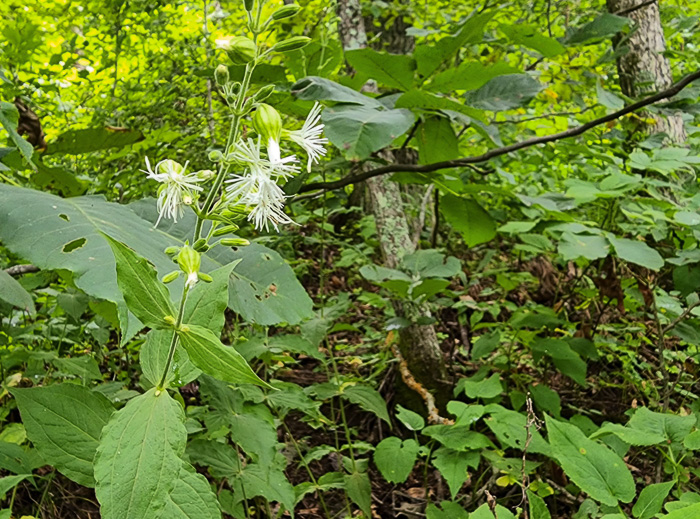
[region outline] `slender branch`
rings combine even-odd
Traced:
[[[444,169],[467,166],[471,164],[482,163],[503,155],[540,144],[544,144],[581,135],[591,129],[615,120],[662,100],[675,96],[686,87],[700,78],[700,70],[688,75],[667,89],[645,98],[619,110],[565,131],[545,136],[536,137],[491,150],[483,154],[459,159],[422,165],[406,164],[393,164],[365,171],[336,181],[324,182],[316,182],[305,185],[300,188],[300,193],[318,190],[330,190],[337,189],[381,175],[398,172],[428,173]]]
[[[24,264],[12,266],[6,269],[5,268],[5,272],[11,276],[16,276],[21,275],[27,273],[31,273],[38,272],[40,269],[34,265],[30,264]]]
[[[698,301],[689,306],[684,312],[665,327],[661,330],[661,334],[664,335],[672,329],[681,322],[686,319],[693,309],[700,306],[700,301]]]

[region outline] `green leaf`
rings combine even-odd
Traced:
[[[681,443],[690,432],[696,423],[696,419],[695,415],[681,416],[668,413],[664,413],[654,412],[645,407],[642,407],[637,410],[628,423],[627,427],[647,434],[652,437],[663,437],[665,442],[670,443]]]
[[[409,90],[413,83],[414,73],[416,66],[415,60],[411,56],[381,52],[368,48],[345,51],[345,57],[349,64],[358,72],[386,86],[402,90]]]
[[[473,359],[476,360],[486,356],[493,352],[500,344],[501,336],[500,331],[494,329],[494,331],[480,335],[475,342],[471,354]]]
[[[564,52],[565,49],[556,39],[542,35],[536,27],[525,25],[511,25],[509,26],[501,26],[500,29],[512,42],[535,50],[547,58],[551,58]]]
[[[0,299],[27,312],[31,315],[35,315],[36,312],[31,294],[25,290],[19,282],[18,282],[4,270],[0,268]]]
[[[446,447],[441,447],[434,452],[432,463],[447,482],[450,489],[452,500],[454,498],[468,478],[467,468],[478,466],[480,456],[479,452],[474,451],[466,452],[461,452],[450,449]]]
[[[341,151],[347,160],[362,160],[368,158],[372,153],[388,146],[398,137],[408,131],[414,122],[414,115],[408,110],[404,109],[380,110],[365,106],[339,105],[324,109],[322,117],[325,127],[325,136]]]
[[[695,504],[674,510],[667,514],[659,516],[662,519],[696,519],[700,518],[700,503],[695,503]]]
[[[664,260],[658,252],[650,247],[644,242],[622,238],[617,238],[608,234],[608,239],[619,257],[624,260],[653,270],[658,270],[662,268],[664,264]]]
[[[599,103],[604,106],[611,109],[616,110],[621,110],[624,106],[624,100],[609,92],[604,89],[599,80],[596,85],[596,91]]]
[[[404,94],[396,100],[395,108],[406,108],[414,110],[441,111],[451,111],[463,114],[470,118],[478,121],[485,122],[485,117],[481,111],[448,98],[420,90],[414,89]]]
[[[376,447],[374,454],[374,461],[382,475],[389,483],[402,483],[406,481],[413,469],[419,452],[420,446],[414,439],[408,439],[403,441],[399,438],[395,437],[388,437],[381,441]]]
[[[362,511],[366,517],[371,517],[371,486],[369,476],[367,473],[354,472],[344,476],[345,488],[348,496]]]
[[[428,77],[444,63],[448,63],[451,57],[456,54],[461,47],[467,44],[481,42],[485,25],[489,22],[492,17],[496,14],[497,10],[489,10],[473,16],[466,20],[456,34],[445,37],[434,43],[426,43],[417,45],[414,54],[417,64],[417,69],[420,75],[424,77]]]
[[[446,194],[441,197],[440,202],[440,209],[445,218],[463,237],[467,245],[470,247],[488,242],[496,236],[496,225],[494,221],[487,211],[482,208],[476,201],[469,199],[460,197],[450,194]]]
[[[425,422],[422,416],[397,404],[396,407],[396,418],[402,423],[410,430],[415,431],[419,431],[425,427]]]
[[[436,91],[444,93],[451,94],[456,90],[475,90],[487,83],[491,79],[500,75],[517,73],[519,71],[504,61],[499,61],[492,64],[485,65],[477,61],[463,63],[456,68],[450,68],[437,74],[426,88],[431,91]]]
[[[529,505],[530,519],[551,519],[551,515],[544,500],[539,496],[533,492],[528,489],[527,492],[527,496]]]
[[[544,87],[539,81],[526,74],[509,74],[495,77],[477,90],[469,93],[466,99],[468,104],[478,109],[494,111],[503,111],[523,106],[535,97]]]
[[[297,324],[303,320],[313,316],[313,302],[302,285],[298,281],[291,267],[278,253],[266,247],[255,244],[240,248],[230,257],[229,261],[241,260],[231,274],[229,286],[229,307],[239,314],[248,322],[263,325],[272,325],[280,323]]]
[[[419,159],[419,164],[427,164],[451,160],[455,159],[459,157],[458,141],[451,124],[447,118],[441,117],[428,117],[424,122],[420,124],[416,133],[416,138],[418,143]]]
[[[503,389],[500,381],[500,377],[496,372],[487,378],[479,381],[471,380],[467,378],[460,379],[456,388],[455,391],[458,392],[464,391],[467,396],[473,399],[477,398],[488,399],[497,397],[502,393]]]
[[[700,430],[694,431],[684,438],[683,443],[686,449],[693,450],[700,450]]]
[[[450,413],[456,417],[454,426],[469,426],[478,421],[483,415],[485,411],[485,406],[473,404],[468,404],[458,401],[449,401],[446,407],[449,413]]]
[[[154,386],[159,383],[166,365],[174,330],[161,330],[153,329],[148,332],[145,343],[141,346],[139,360],[145,378]],[[169,387],[172,383],[178,387],[187,384],[198,377],[202,372],[194,366],[182,344],[178,343],[173,358],[170,371],[165,379],[165,386]]]
[[[619,32],[629,24],[628,18],[607,13],[605,13],[581,27],[575,29],[565,38],[564,43],[569,46],[574,45],[585,45],[599,42],[600,40],[610,38]]]
[[[546,415],[546,425],[553,455],[559,462],[563,470],[572,481],[593,498],[609,506],[617,506],[619,500],[625,503],[631,502],[636,493],[634,479],[621,458],[609,449],[598,443],[587,438],[577,426],[564,422],[557,421]]]
[[[32,476],[29,474],[23,474],[21,475],[14,475],[10,476],[0,477],[0,500],[4,500],[6,493],[17,485],[24,480]]]
[[[111,148],[124,147],[143,139],[143,134],[139,131],[122,128],[117,128],[108,127],[104,128],[92,128],[73,130],[69,130],[61,134],[53,141],[48,144],[46,154],[70,154],[74,155],[102,150]]]
[[[33,146],[19,135],[17,131],[19,118],[19,113],[16,107],[13,103],[4,102],[0,102],[0,124],[8,133],[11,141],[15,144],[21,154],[32,169],[36,170],[36,165],[31,161],[34,151]]]
[[[234,269],[242,260],[240,259],[219,268],[209,273],[212,279],[209,283],[201,282],[196,284],[189,294],[186,303],[183,319],[184,324],[193,324],[207,328],[217,334],[222,332],[225,322],[224,313],[227,307],[229,296],[228,292],[229,280],[232,276]]]
[[[15,397],[29,438],[46,462],[56,467],[60,472],[79,484],[89,487],[94,486],[93,471],[93,462],[102,430],[108,421],[114,410],[111,404],[105,397],[82,386],[67,383],[35,388],[11,389],[11,393]]]
[[[168,290],[163,283],[159,281],[156,270],[149,262],[122,243],[105,234],[105,236],[114,254],[116,263],[117,281],[129,309],[137,318],[147,326],[158,329],[167,328],[173,326],[164,319],[169,316],[175,318],[176,311],[172,304]]]
[[[660,512],[666,498],[673,487],[676,483],[675,481],[663,482],[665,483],[651,484],[644,487],[640,493],[639,497],[632,510],[633,516],[638,519],[650,519]]]
[[[456,451],[468,451],[494,447],[494,444],[483,434],[470,430],[470,425],[455,425],[438,424],[434,425],[430,425],[423,430],[422,434],[432,438],[449,448]]]
[[[219,339],[211,330],[195,325],[189,325],[183,330],[178,332],[179,337],[193,364],[206,373],[220,380],[237,384],[251,383],[269,388],[270,386],[259,378],[253,371],[242,356],[232,347],[224,346]]]
[[[159,517],[163,519],[221,519],[221,514],[216,496],[213,492],[207,479],[193,470],[187,464],[183,463],[173,489],[166,499],[165,506]]]
[[[269,501],[280,502],[287,510],[293,511],[295,499],[294,489],[281,470],[255,463],[250,463],[244,469],[241,474],[241,481],[247,498],[258,496],[263,496]]]
[[[441,510],[433,503],[429,503],[426,509],[426,519],[468,519],[469,514],[462,507],[459,503],[445,501],[440,502]]]
[[[363,410],[371,412],[391,426],[391,421],[386,407],[386,403],[380,394],[374,389],[368,386],[355,385],[346,387],[341,394],[341,396],[352,403],[359,405]]]
[[[549,414],[559,417],[561,413],[561,400],[558,393],[550,388],[543,384],[538,384],[536,385],[529,385],[528,388],[532,395],[533,400],[538,409]]]
[[[589,260],[593,260],[603,258],[608,255],[609,247],[608,241],[603,236],[593,236],[566,232],[562,234],[562,239],[559,243],[558,248],[559,253],[564,261],[575,260],[581,257]]]
[[[297,98],[301,100],[312,101],[331,101],[339,103],[346,103],[378,108],[382,107],[381,103],[373,98],[365,95],[350,88],[339,84],[331,80],[315,76],[311,76],[298,80],[292,87],[292,94]]]
[[[268,422],[256,416],[248,414],[238,414],[230,417],[229,424],[233,441],[255,461],[265,465],[272,464],[277,450],[277,432],[274,426]]]
[[[180,404],[171,398],[167,392],[152,390],[131,400],[119,411],[113,415],[103,432],[95,459],[96,494],[101,506],[101,514],[104,519],[142,519],[148,517],[157,517],[164,509],[177,483],[183,462],[180,457],[184,452],[187,434],[184,425],[184,412]]]
[[[39,454],[37,449],[26,449],[15,443],[10,443],[6,441],[0,441],[0,468],[18,474],[29,474],[34,470],[46,464]]]

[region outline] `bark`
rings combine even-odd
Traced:
[[[412,235],[404,209],[404,205],[398,184],[383,177],[375,177],[367,181],[371,211],[375,218],[378,237],[385,265],[390,268],[396,268],[400,263],[402,257],[416,251],[411,238]],[[435,330],[432,325],[423,325],[413,324],[399,332],[401,352],[407,363],[408,367],[418,382],[431,389],[443,389],[446,376],[446,366]],[[341,41],[345,50],[367,47],[367,33],[358,0],[339,0],[337,6],[339,20],[338,24]],[[403,317],[413,323],[422,318],[430,317],[430,311],[426,305],[414,303],[410,301],[394,301],[393,305],[397,316]],[[394,160],[392,153],[385,150],[382,155],[385,159]]]
[[[618,58],[617,63],[620,87],[624,94],[633,97],[651,94],[665,89],[672,85],[673,78],[669,61],[663,54],[667,48],[660,17],[658,2],[649,3],[645,0],[607,0],[608,10],[612,13],[621,13],[632,21],[632,33],[623,41],[617,41],[616,46],[620,44],[627,46],[630,50]],[[680,143],[687,139],[681,114],[673,114],[666,117],[654,116],[656,122],[644,129],[649,133],[665,132],[673,142]]]

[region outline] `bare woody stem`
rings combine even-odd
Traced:
[[[484,154],[452,160],[422,165],[408,164],[393,164],[365,171],[336,181],[322,182],[315,182],[304,185],[299,189],[299,193],[321,190],[333,190],[364,181],[377,176],[391,173],[400,172],[428,173],[444,169],[467,166],[473,164],[482,163],[503,155],[540,144],[544,144],[580,135],[593,128],[615,120],[665,99],[675,96],[682,90],[700,78],[700,70],[688,75],[667,89],[629,105],[624,108],[565,131],[550,135],[532,138],[490,150]]]

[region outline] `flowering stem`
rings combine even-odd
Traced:
[[[175,351],[178,343],[178,336],[177,331],[182,324],[186,300],[189,290],[189,285],[185,281],[177,318],[174,326],[174,330],[166,363],[162,376],[158,384],[157,389],[161,391],[164,389],[168,373],[173,360]]]

